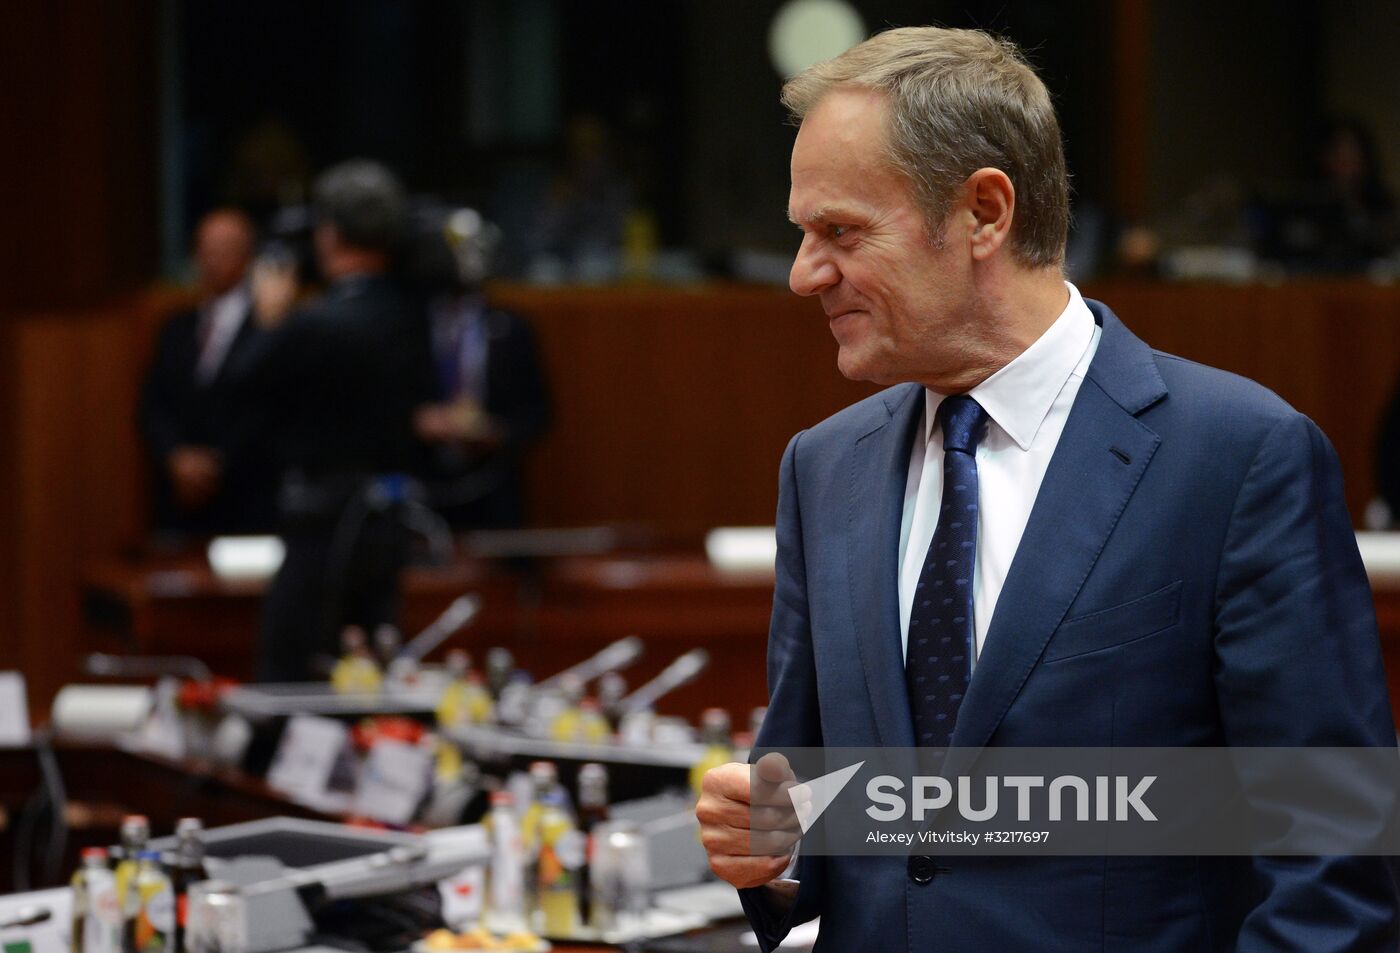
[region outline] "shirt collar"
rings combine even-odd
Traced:
[[[354,272],[335,279],[327,288],[327,294],[342,300],[359,296],[372,287],[388,281],[387,275],[377,272]]]
[[[969,392],[1001,429],[1005,431],[1023,451],[1029,450],[1054,401],[1076,368],[1093,338],[1095,322],[1077,287],[1066,281],[1070,299],[1059,317],[1037,340],[1018,356]],[[932,441],[937,409],[945,396],[926,389],[926,436]]]
[[[221,313],[225,310],[231,311],[236,309],[240,312],[251,306],[251,295],[247,283],[243,282],[220,295],[208,301],[204,307],[205,312],[212,315]]]
[[[435,297],[430,304],[430,312],[435,323],[447,325],[470,322],[479,318],[485,312],[485,300],[482,295],[470,294],[446,294]]]

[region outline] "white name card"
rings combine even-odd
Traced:
[[[432,752],[425,748],[393,740],[382,740],[375,743],[363,768],[354,799],[354,812],[390,824],[403,825],[411,821],[428,788],[433,765]]]
[[[348,741],[348,729],[344,724],[333,719],[308,715],[296,715],[289,718],[267,777],[267,785],[284,793],[314,802],[324,797],[335,763]]]
[[[26,683],[22,673],[15,671],[0,672],[0,746],[24,746],[31,742],[31,734],[27,704]]]
[[[485,880],[485,868],[479,865],[473,865],[465,868],[454,876],[446,878],[439,882],[438,887],[441,903],[441,917],[453,929],[460,931],[473,927],[480,921],[484,908]]]

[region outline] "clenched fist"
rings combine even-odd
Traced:
[[[754,765],[730,763],[712,769],[705,774],[696,811],[702,843],[707,852],[711,869],[722,879],[739,888],[759,886],[777,878],[787,866],[801,830],[788,790],[797,783],[787,759],[777,753],[768,753]]]

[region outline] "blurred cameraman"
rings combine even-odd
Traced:
[[[408,271],[424,296],[430,323],[437,399],[416,411],[416,431],[429,447],[426,473],[432,505],[454,528],[511,528],[524,524],[523,459],[549,425],[549,398],[533,331],[522,317],[490,306],[481,288],[500,238],[498,230],[471,208],[433,208],[421,214],[409,252]]]
[[[258,678],[265,681],[297,681],[313,677],[316,655],[334,656],[338,632],[348,623],[371,628],[397,620],[398,574],[406,559],[407,541],[400,517],[408,485],[406,475],[418,467],[421,450],[414,433],[414,409],[432,399],[432,365],[425,319],[390,276],[395,251],[404,235],[408,210],[403,186],[382,164],[354,159],[326,170],[314,184],[314,252],[327,286],[322,297],[294,311],[297,287],[293,265],[278,259],[256,264],[252,288],[258,322],[270,333],[247,366],[244,383],[263,411],[263,421],[281,468],[280,527],[287,554],[266,598],[257,662]]]

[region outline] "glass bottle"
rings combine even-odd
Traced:
[[[114,872],[114,888],[120,909],[122,948],[129,953],[134,949],[134,939],[132,935],[138,904],[135,882],[140,853],[146,850],[150,835],[149,820],[143,815],[128,815],[122,820],[120,856]]]
[[[179,953],[184,953],[186,929],[188,918],[188,893],[190,885],[208,879],[204,859],[203,824],[199,818],[181,818],[176,825],[177,851],[171,874],[172,887],[176,906],[175,913],[174,949]]]
[[[383,680],[379,667],[374,660],[367,644],[364,630],[357,626],[346,626],[341,635],[342,656],[331,672],[331,687],[337,694],[372,694],[378,691]]]
[[[525,886],[526,858],[519,821],[513,807],[513,797],[509,791],[501,790],[492,793],[490,811],[484,822],[490,848],[490,858],[487,874],[485,912],[486,924],[493,932],[510,934],[527,928]]]
[[[176,911],[174,894],[171,879],[160,869],[160,852],[148,850],[138,853],[138,865],[134,880],[134,891],[138,900],[132,933],[134,953],[174,953]]]
[[[580,911],[578,887],[578,873],[584,862],[584,840],[570,816],[562,790],[550,790],[544,795],[538,820],[539,856],[536,865],[536,930],[549,937],[569,938],[578,935],[580,924]]]
[[[708,708],[701,715],[701,743],[705,746],[705,750],[691,769],[689,779],[692,790],[699,797],[705,773],[711,769],[733,761],[733,750],[730,734],[731,723],[728,712],[720,708]]]
[[[584,862],[579,871],[579,898],[581,919],[591,924],[592,890],[591,866],[595,847],[594,840],[598,827],[607,821],[609,812],[608,773],[604,764],[588,763],[581,766],[578,777],[578,807],[579,829],[585,838]]]

